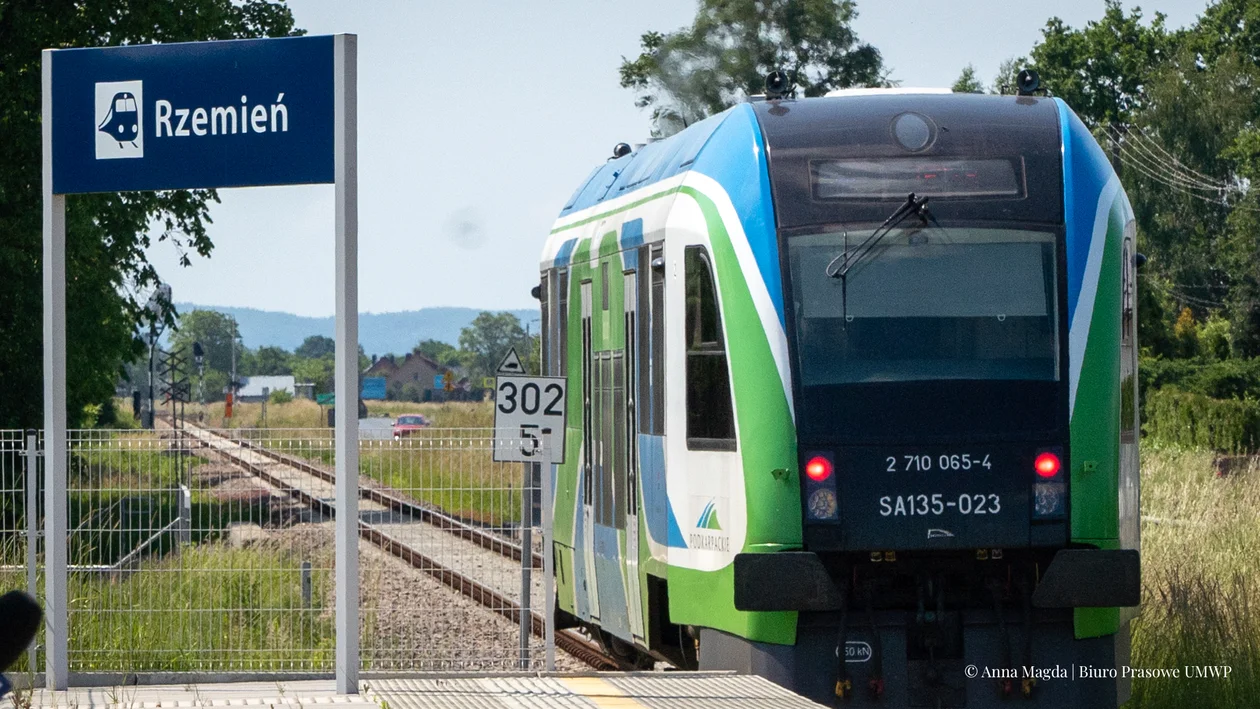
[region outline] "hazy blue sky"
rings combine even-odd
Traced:
[[[623,56],[635,56],[642,32],[674,29],[691,21],[696,4],[690,0],[555,0],[513,1],[293,0],[296,23],[311,34],[356,33],[359,39],[360,311],[383,312],[451,304],[491,309],[532,307],[529,290],[537,281],[538,254],[552,220],[579,182],[621,142],[642,142],[649,130],[648,116],[633,106],[633,93],[618,87],[617,69]],[[182,269],[170,244],[155,244],[148,253],[181,302],[254,307],[313,316],[333,313],[332,187],[320,186],[222,190],[209,232],[216,246],[212,257]],[[990,82],[1001,60],[1028,52],[1051,14],[1077,27],[1102,15],[1103,0],[1061,0],[1033,5],[1002,0],[931,1],[927,0],[858,0],[858,37],[879,47],[893,76],[905,86],[948,86],[969,62]],[[1206,5],[1205,0],[1166,0],[1143,9],[1163,11],[1174,28],[1192,22]]]

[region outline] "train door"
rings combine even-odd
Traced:
[[[638,321],[638,271],[629,271],[624,274],[624,338],[625,348],[622,386],[626,404],[623,410],[623,418],[618,424],[624,432],[621,440],[624,446],[625,474],[625,563],[627,583],[627,613],[632,636],[639,641],[644,640],[639,573],[639,483],[636,380],[638,376],[637,347]]]
[[[599,620],[600,614],[595,568],[593,503],[597,449],[593,415],[593,405],[594,383],[593,378],[592,281],[586,280],[581,283],[580,293],[581,303],[583,434],[582,479],[582,552],[584,560],[585,579],[584,588],[590,618]]]

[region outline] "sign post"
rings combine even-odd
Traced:
[[[44,414],[46,455],[46,667],[46,687],[62,691],[69,683],[66,358],[65,194],[81,193],[333,183],[335,187],[336,310],[335,391],[341,401],[353,401],[358,393],[357,322],[357,48],[355,35],[336,35],[43,51],[42,60]],[[339,692],[358,692],[358,421],[355,407],[341,406],[336,416],[336,678]]]
[[[496,373],[494,462],[523,462],[521,494],[521,530],[522,568],[520,602],[520,668],[528,670],[530,659],[530,634],[531,620],[533,499],[539,486],[535,483],[534,466],[538,466],[542,492],[542,512],[540,521],[544,537],[544,601],[546,605],[546,663],[549,670],[554,668],[554,620],[552,612],[554,590],[550,560],[550,517],[552,464],[564,462],[565,403],[567,379],[561,377],[533,377],[528,375],[515,350],[511,348],[497,368]]]

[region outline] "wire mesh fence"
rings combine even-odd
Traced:
[[[38,563],[42,497],[39,479],[39,439],[35,431],[0,429],[0,593],[22,588],[38,597],[41,578]],[[39,648],[37,644],[32,651],[19,660],[12,671],[16,673],[26,672],[40,664]]]
[[[332,673],[335,643],[334,444],[330,429],[203,429],[192,426],[151,430],[74,430],[69,433],[68,473],[69,669],[76,673]],[[520,464],[494,463],[494,430],[424,429],[399,440],[361,440],[359,517],[361,668],[372,672],[544,670],[543,640],[535,636],[543,607],[537,468],[528,477]],[[25,443],[18,431],[0,433],[0,579],[8,588],[27,585]],[[522,642],[520,602],[524,596],[533,612],[524,616],[527,641]]]
[[[368,498],[361,502],[362,518],[370,527],[372,545],[364,547],[361,558],[362,584],[363,668],[370,670],[543,670],[543,641],[529,635],[534,623],[527,612],[523,647],[519,610],[524,593],[527,609],[541,611],[541,533],[526,534],[537,521],[537,477],[527,478],[521,464],[495,463],[493,429],[421,429],[397,440],[361,441],[360,465]],[[522,511],[523,499],[530,510]]]
[[[332,665],[331,540],[320,529],[326,522],[240,463],[182,429],[152,431],[71,430],[69,452],[70,669],[77,672],[284,671],[329,671]]]

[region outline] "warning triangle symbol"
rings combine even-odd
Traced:
[[[518,375],[525,375],[526,371],[521,362],[514,348],[512,348],[503,359],[498,366],[496,370],[497,374]]]

